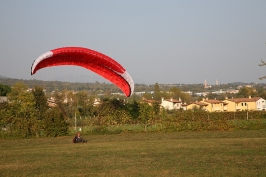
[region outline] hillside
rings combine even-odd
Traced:
[[[6,78],[8,77],[2,76],[0,74],[0,78]]]
[[[112,84],[103,82],[86,83],[70,82],[54,81],[30,80],[20,79],[8,78],[4,76],[0,76],[0,84],[2,84],[12,86],[17,82],[21,82],[25,84],[30,88],[32,88],[37,85],[37,86],[41,86],[48,91],[61,90],[67,89],[68,90],[76,90],[74,91],[86,90],[99,93],[111,92],[112,93],[122,93],[119,88]],[[174,87],[178,87],[181,91],[204,92],[213,90],[228,89],[235,89],[240,85],[266,86],[266,84],[245,83],[239,82],[235,82],[233,83],[223,84],[217,85],[213,85],[212,88],[204,89],[203,84],[159,84],[160,86],[160,90],[163,91],[169,91],[170,88]],[[143,92],[154,91],[154,85],[138,84],[136,82],[135,87],[135,92]]]

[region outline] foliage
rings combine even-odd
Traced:
[[[42,120],[43,118],[44,113],[48,110],[47,97],[46,97],[42,87],[39,86],[35,86],[35,87],[32,92],[33,95],[35,100],[35,110],[36,108],[38,120]]]
[[[53,136],[59,136],[66,135],[69,127],[65,120],[62,118],[61,113],[55,112],[53,108],[49,110],[46,102],[46,98],[41,87],[35,87],[33,92],[28,91],[28,87],[22,83],[16,83],[12,88],[11,92],[7,94],[9,102],[1,104],[0,109],[0,117],[1,127],[3,127],[2,131],[5,131],[4,136],[14,137],[18,137],[27,138],[35,136],[37,137],[42,136],[49,136],[53,133]],[[53,119],[52,124],[51,121],[47,123],[47,119]],[[50,132],[48,133],[42,133],[44,132]]]
[[[0,96],[7,96],[7,94],[11,91],[11,87],[7,85],[0,84]]]
[[[131,103],[127,104],[127,109],[132,119],[133,120],[137,120],[140,114],[140,107],[139,103],[134,100],[133,103]]]
[[[18,82],[22,82],[30,88],[35,88],[33,87],[37,85],[41,85],[46,91],[46,95],[50,96],[52,91],[56,91],[61,92],[66,89],[69,90],[73,90],[77,92],[86,90],[89,96],[95,96],[99,94],[103,95],[101,97],[105,97],[114,98],[114,95],[104,95],[103,94],[108,92],[108,94],[111,92],[118,93],[122,92],[115,86],[113,84],[96,82],[92,83],[77,83],[54,81],[29,80],[16,79],[6,78],[0,78],[0,83],[8,86],[12,86]],[[180,97],[183,102],[189,103],[198,100],[202,99],[198,97],[194,93],[199,92],[204,92],[208,91],[211,93],[211,91],[218,90],[223,89],[221,90],[232,89],[238,89],[238,86],[250,85],[257,90],[260,88],[265,90],[266,83],[249,83],[235,82],[233,83],[214,85],[213,84],[211,89],[204,89],[203,84],[158,84],[161,92],[161,96],[165,98],[171,97],[170,93],[169,93],[171,89],[175,87],[182,91],[182,96],[178,96],[177,99]],[[155,89],[155,84],[148,85],[146,84],[139,84],[135,83],[135,92],[144,92],[144,94],[136,95],[135,94],[127,100],[132,101],[134,100],[139,101],[144,97],[148,99],[153,99],[155,94],[151,94]],[[210,97],[220,99],[222,99],[226,97],[230,98],[232,97],[236,97],[236,94],[228,93],[223,94],[211,94],[210,93]],[[265,94],[262,90],[256,91],[256,96],[259,96],[265,98]],[[189,91],[193,93],[192,95],[189,95],[183,92],[186,92]],[[122,96],[124,100],[125,97]]]
[[[43,136],[48,137],[50,137],[63,136],[68,134],[69,125],[66,121],[65,118],[62,113],[58,107],[54,107],[46,111],[42,124]]]
[[[171,87],[169,93],[170,91],[170,95],[169,95],[171,98],[179,100],[180,98],[183,102],[190,103],[192,100],[191,96],[183,92],[177,87]]]
[[[8,95],[8,99],[10,102],[6,115],[7,120],[5,120],[8,124],[10,131],[13,135],[23,137],[29,137],[34,135],[37,134],[38,125],[38,121],[36,118],[36,112],[35,107],[36,103],[34,97],[31,93],[27,91],[27,87],[22,83],[18,83],[13,86],[13,87],[11,91]]]
[[[147,129],[147,126],[152,123],[153,117],[154,119],[153,114],[154,116],[153,111],[153,107],[152,107],[146,103],[142,103],[141,105],[140,103],[140,111],[139,118],[141,122],[144,126],[144,130],[146,133]]]
[[[265,66],[266,64],[266,62],[261,59],[261,64],[258,65],[260,66]],[[263,76],[258,79],[261,79],[259,80],[266,79],[266,76]]]
[[[160,101],[162,96],[161,97],[161,93],[160,88],[158,83],[155,83],[154,90],[154,98],[153,99],[157,101]]]
[[[242,98],[246,98],[250,96],[254,97],[256,94],[255,90],[253,88],[247,87],[243,87],[239,90],[239,94],[238,92],[237,96]]]
[[[78,126],[83,129],[88,129],[94,133],[107,134],[127,132],[145,132],[190,131],[221,131],[239,129],[265,129],[265,121],[266,115],[264,111],[260,111],[220,112],[208,112],[204,111],[200,108],[195,108],[189,111],[177,110],[166,110],[160,107],[158,100],[151,104],[143,103],[139,101],[117,96],[108,97],[104,97],[100,100],[100,104],[96,105],[94,103],[95,96],[90,95],[88,91],[82,91],[76,92],[65,90],[59,92],[55,92],[50,96],[55,98],[55,106],[50,108],[47,104],[47,97],[42,87],[36,85],[32,91],[28,91],[28,87],[23,83],[17,83],[12,88],[8,95],[9,102],[0,104],[0,124],[2,137],[20,137],[27,138],[31,137],[60,136],[67,135],[70,128]],[[160,92],[161,93],[172,97],[178,99],[183,96],[181,91],[176,87],[171,87],[170,93]],[[159,85],[156,86],[159,95]],[[242,94],[247,92],[243,90]]]

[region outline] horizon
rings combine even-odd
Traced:
[[[102,78],[103,81],[99,81],[97,80],[89,82],[83,81],[85,82],[80,82],[73,80],[75,81],[63,80],[49,80],[31,79],[13,78],[1,75],[0,76],[0,80],[1,78],[6,79],[10,79],[23,80],[34,81],[34,80],[46,82],[58,82],[75,83],[92,83],[99,82],[101,84],[114,84],[109,81]],[[154,83],[149,84],[143,83],[134,83],[134,85],[155,85],[157,83],[160,85],[194,85],[204,85],[204,82],[200,83],[163,83],[156,82]],[[218,85],[234,84],[266,84],[266,83],[250,82],[246,82],[236,81],[234,82],[222,83],[218,83]],[[206,85],[213,86],[217,85],[216,83],[213,84],[208,84]]]

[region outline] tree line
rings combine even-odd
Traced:
[[[8,102],[0,103],[0,118],[1,136],[18,137],[26,138],[34,136],[36,137],[45,136],[60,136],[68,134],[69,125],[64,116],[58,107],[48,107],[47,103],[47,99],[43,91],[42,87],[36,86],[31,93],[28,91],[28,87],[22,83],[16,83],[12,88],[7,94],[8,98]]]
[[[73,127],[89,127],[90,131],[107,132],[113,127],[120,127],[119,131],[123,131],[121,127],[128,125],[127,130],[131,130],[138,125],[142,127],[141,131],[177,131],[190,130],[194,131],[203,130],[225,130],[237,128],[246,128],[250,126],[262,128],[266,125],[264,111],[243,112],[229,113],[210,113],[196,109],[188,111],[178,110],[166,110],[160,107],[160,103],[161,97],[178,99],[179,98],[188,103],[194,100],[191,96],[182,92],[176,87],[171,88],[166,92],[161,91],[158,82],[154,86],[154,92],[151,94],[145,94],[141,96],[154,100],[151,105],[135,96],[129,98],[119,95],[101,96],[100,104],[96,104],[98,97],[85,90],[75,92],[67,90],[57,91],[50,94],[45,94],[43,87],[35,85],[31,91],[28,90],[28,86],[24,83],[18,82],[11,87],[4,85],[0,85],[1,93],[8,96],[8,102],[0,103],[0,124],[2,137],[20,137],[24,138],[33,137],[52,137],[68,135]],[[244,88],[239,92],[239,96],[245,95],[254,95],[258,94],[254,89]],[[53,97],[52,101],[53,105],[49,105],[47,101],[49,97]],[[249,121],[248,125],[244,121]],[[261,93],[266,92],[262,89]]]

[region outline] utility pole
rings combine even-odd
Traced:
[[[75,113],[75,132],[76,130],[76,111]]]
[[[247,104],[247,121],[248,119],[248,102]]]

